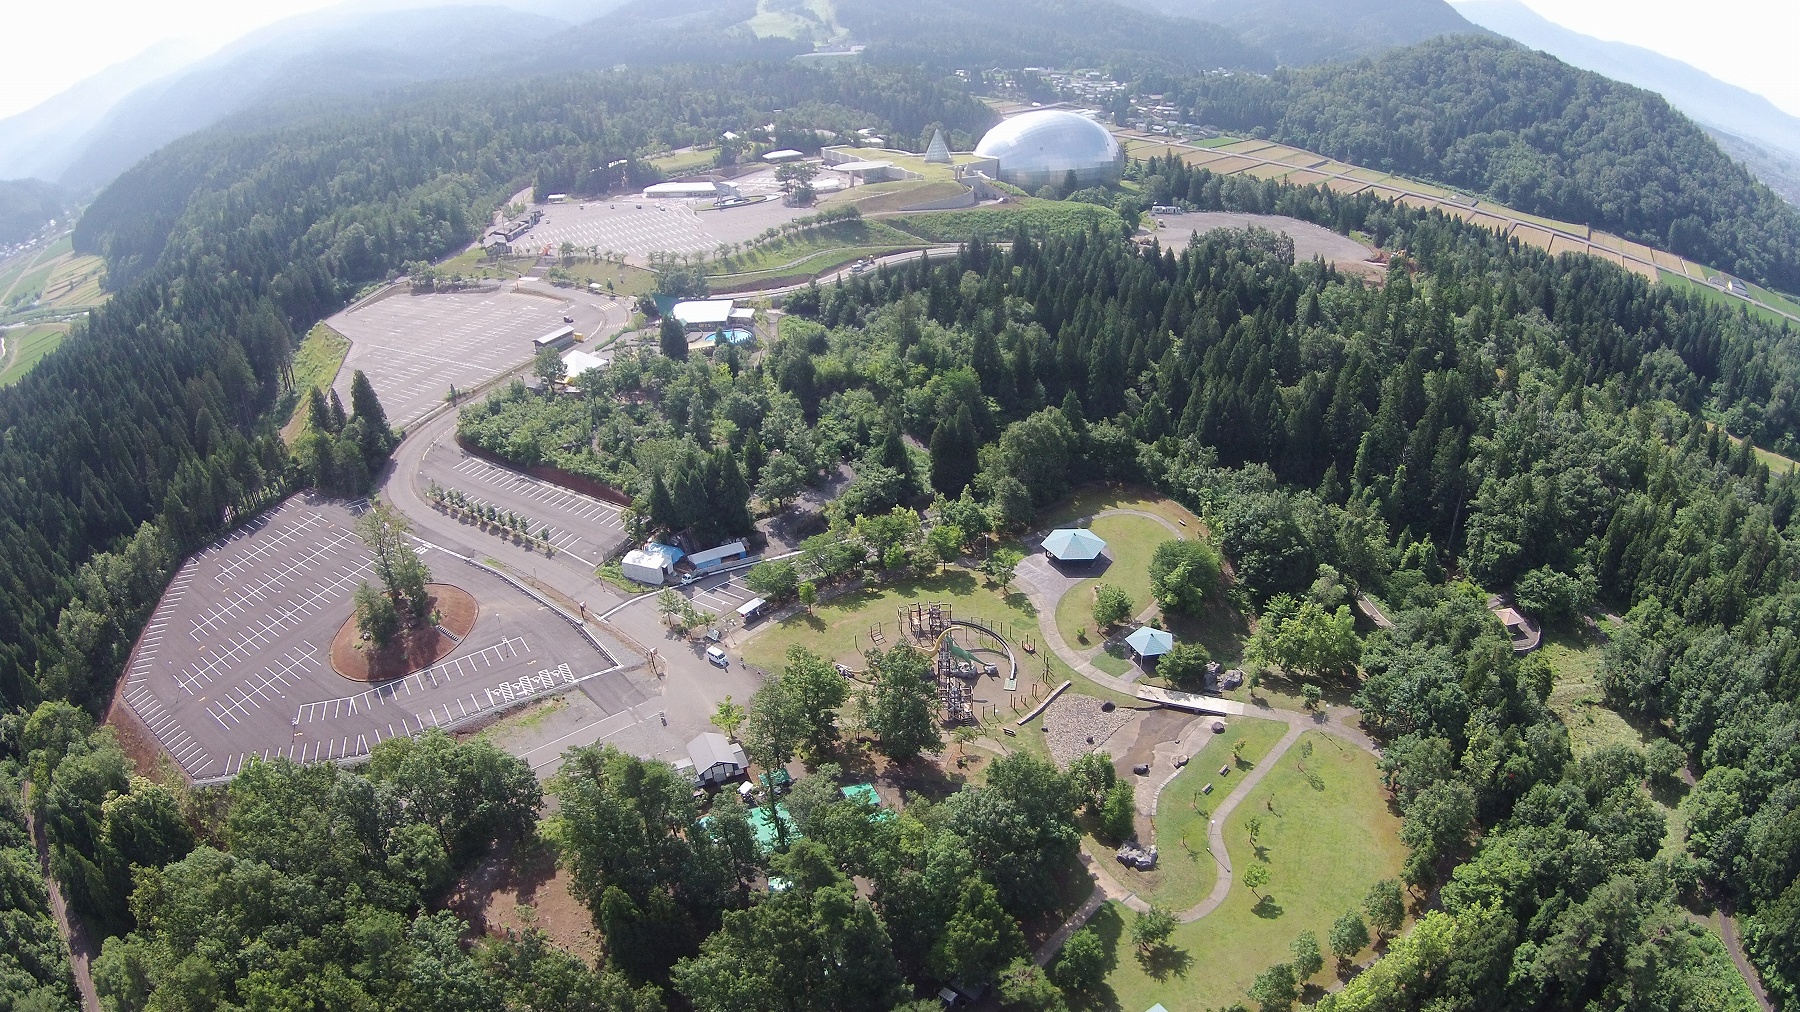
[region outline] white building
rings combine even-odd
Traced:
[[[731,322],[734,301],[729,299],[680,301],[671,308],[671,314],[686,330],[708,332],[720,329]]]
[[[695,182],[667,182],[652,184],[643,191],[644,198],[665,199],[736,197],[740,195],[738,189],[731,184],[706,181]]]
[[[681,550],[673,547],[652,542],[642,548],[629,551],[621,561],[621,568],[625,576],[638,582],[654,586],[662,585],[673,573],[676,562],[683,556]]]
[[[747,550],[745,544],[741,539],[704,551],[694,553],[688,557],[696,572],[702,572],[720,566],[726,559],[745,557]]]

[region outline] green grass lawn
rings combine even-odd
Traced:
[[[1540,652],[1555,674],[1555,683],[1548,701],[1551,709],[1567,728],[1573,755],[1578,759],[1610,744],[1625,744],[1637,749],[1645,745],[1645,738],[1618,713],[1606,705],[1604,689],[1600,679],[1602,645],[1595,639],[1567,630],[1546,630]]]
[[[530,259],[523,259],[516,264],[505,260],[491,261],[479,247],[462,252],[436,265],[443,274],[449,276],[460,275],[466,278],[508,279],[520,276],[522,266],[534,262]]]
[[[1131,597],[1134,616],[1152,604],[1148,567],[1156,547],[1164,541],[1174,539],[1175,535],[1155,520],[1131,515],[1109,515],[1092,521],[1091,530],[1108,543],[1104,555],[1112,561],[1102,576],[1079,581],[1064,594],[1056,609],[1057,628],[1066,643],[1080,651],[1101,641],[1092,616],[1093,589],[1103,582],[1121,588]],[[1076,634],[1084,629],[1086,640]]]
[[[651,271],[628,264],[580,261],[558,268],[574,277],[581,284],[597,283],[611,292],[630,297],[653,293],[657,285],[656,275]]]
[[[1708,284],[1659,268],[1658,273],[1662,283],[1681,289],[1690,294],[1733,310],[1744,307],[1760,319],[1777,326],[1789,321],[1783,316],[1758,302],[1747,302],[1740,298],[1728,294]],[[1783,309],[1789,309],[1784,300],[1779,301]],[[1715,273],[1701,265],[1709,276]],[[1778,301],[1771,297],[1771,302]]]
[[[49,262],[33,267],[20,277],[5,300],[6,307],[10,310],[29,306],[42,292],[54,265]]]
[[[1096,929],[1117,957],[1096,1007],[1139,1011],[1159,1002],[1172,1012],[1197,1012],[1247,1000],[1246,991],[1256,974],[1287,957],[1289,943],[1303,930],[1312,930],[1324,946],[1332,921],[1347,909],[1358,908],[1369,887],[1379,879],[1397,877],[1405,854],[1398,838],[1399,818],[1389,809],[1372,756],[1322,732],[1307,732],[1229,819],[1224,836],[1238,877],[1225,903],[1205,919],[1178,927],[1168,952],[1146,964],[1137,959],[1129,941],[1129,910],[1110,902],[1095,918]],[[1259,899],[1242,885],[1242,876],[1252,860],[1267,860],[1272,878]],[[1333,979],[1333,961],[1327,952],[1325,969],[1313,982],[1305,1001],[1313,1001]],[[1250,846],[1246,824],[1252,817],[1260,819],[1259,851]]]
[[[709,287],[714,294],[724,294],[736,291],[757,291],[781,285],[801,283],[821,276],[864,257],[879,257],[921,248],[917,243],[911,246],[875,246],[842,248],[818,253],[793,266],[762,272],[709,277]]]
[[[1287,731],[1286,723],[1254,718],[1229,719],[1225,733],[1209,735],[1206,744],[1162,793],[1154,823],[1160,866],[1149,872],[1137,872],[1109,860],[1108,872],[1143,898],[1178,912],[1191,907],[1208,897],[1217,880],[1217,866],[1208,848],[1208,826],[1212,811],[1227,797],[1243,773],[1259,762]],[[1243,763],[1236,763],[1231,752],[1240,741],[1244,744]],[[1236,767],[1231,775],[1221,778],[1217,770],[1228,763]],[[1090,848],[1095,854],[1110,855],[1110,851],[1090,842]],[[1209,782],[1214,787],[1210,795],[1201,792]]]
[[[791,266],[811,265],[809,260],[824,253],[855,248],[917,248],[922,244],[914,237],[879,221],[856,220],[831,223],[807,229],[799,234],[765,243],[743,253],[709,264],[709,273],[741,275],[779,270]]]
[[[1178,502],[1147,488],[1091,484],[1080,487],[1066,499],[1040,512],[1034,521],[1039,528],[1056,527],[1109,510],[1132,510],[1156,515],[1185,530],[1204,530],[1197,516]]]
[[[15,383],[34,367],[40,360],[58,347],[67,335],[67,324],[40,324],[26,327],[12,328],[4,332],[6,354],[0,361],[0,388]]]
[[[350,347],[349,340],[323,323],[317,323],[307,334],[294,354],[292,363],[294,404],[289,412],[289,419],[282,429],[283,438],[291,444],[303,429],[307,415],[307,405],[311,390],[328,388],[334,381]]]
[[[716,148],[708,147],[698,149],[667,153],[649,159],[650,164],[666,174],[674,175],[714,166],[718,152]]]
[[[746,662],[769,671],[780,669],[790,645],[799,644],[827,658],[861,669],[864,665],[863,652],[871,648],[870,628],[879,624],[885,648],[898,642],[899,606],[916,602],[950,603],[956,618],[976,618],[1007,636],[1020,663],[1018,688],[1011,698],[1002,691],[977,693],[995,704],[1008,722],[1032,707],[1041,695],[1068,679],[1076,684],[1070,689],[1126,705],[1141,705],[1134,697],[1104,689],[1073,670],[1040,644],[1035,654],[1025,654],[1020,643],[1026,636],[1038,641],[1036,612],[1024,595],[1016,591],[1004,597],[977,574],[958,568],[947,568],[935,576],[910,578],[852,592],[781,621],[762,624],[741,648]],[[1035,724],[1018,730],[1018,738],[1004,738],[997,730],[992,737],[1013,746],[1038,730]]]
[[[1097,222],[1102,232],[1118,235],[1122,226],[1122,219],[1112,209],[1089,204],[1022,198],[1006,206],[915,213],[883,220],[917,236],[936,242],[962,242],[977,234],[996,239],[1006,239],[1021,219],[1034,233],[1084,231]]]

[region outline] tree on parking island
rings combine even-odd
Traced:
[[[756,564],[745,574],[744,581],[747,588],[766,599],[779,600],[792,596],[798,589],[798,573],[792,562],[787,560],[768,560]]]
[[[353,596],[356,621],[360,632],[377,646],[385,646],[399,629],[399,615],[392,600],[365,581],[360,584]]]
[[[356,531],[374,555],[374,566],[397,613],[415,620],[423,618],[430,605],[426,587],[432,576],[409,540],[411,530],[405,518],[377,499],[356,522]]]

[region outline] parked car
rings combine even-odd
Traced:
[[[708,662],[720,668],[728,668],[729,664],[728,657],[724,650],[717,646],[710,646],[705,650],[705,655]]]

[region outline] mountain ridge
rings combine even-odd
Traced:
[[[1599,39],[1557,25],[1515,0],[1459,0],[1453,6],[1469,21],[1575,66],[1663,95],[1672,105],[1709,130],[1733,156],[1746,163],[1772,186],[1777,186],[1767,175],[1788,180],[1783,195],[1792,203],[1800,200],[1800,118],[1785,112],[1761,95],[1717,78],[1689,64],[1642,47]],[[1775,153],[1759,151],[1758,147],[1775,149]]]

